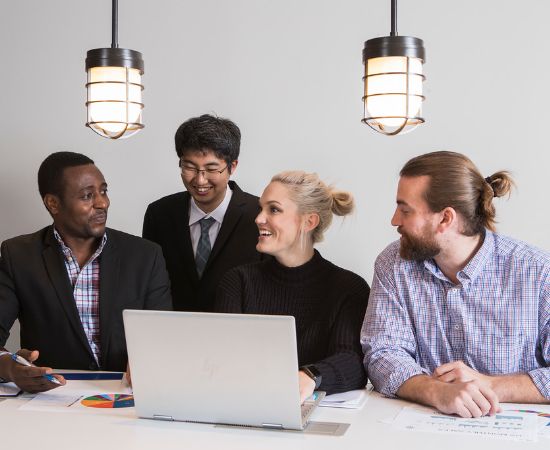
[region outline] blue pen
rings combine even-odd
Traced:
[[[15,353],[11,353],[11,358],[17,363],[26,366],[34,366],[34,365],[19,355]],[[54,384],[61,385],[61,382],[51,374],[44,374],[43,377]]]

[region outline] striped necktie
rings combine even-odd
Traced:
[[[209,235],[209,230],[212,225],[215,221],[215,219],[211,218],[204,218],[198,221],[201,227],[201,233],[199,241],[197,247],[195,258],[196,262],[196,267],[199,277],[202,277],[203,272],[208,260],[209,256],[211,252],[211,245]]]

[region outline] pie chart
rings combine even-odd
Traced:
[[[85,398],[80,402],[83,406],[95,408],[119,408],[134,407],[134,399],[132,395],[124,394],[97,394],[99,395],[90,396]]]

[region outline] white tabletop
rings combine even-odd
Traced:
[[[411,405],[404,401],[384,398],[376,393],[371,393],[368,402],[361,410],[348,410],[332,408],[318,408],[310,419],[316,421],[341,422],[352,424],[342,437],[312,435],[296,432],[275,431],[221,427],[211,425],[155,421],[136,418],[134,408],[95,410],[89,413],[80,411],[48,412],[29,411],[18,409],[28,401],[28,396],[7,399],[0,402],[0,422],[2,431],[2,449],[16,448],[27,449],[35,446],[42,450],[75,448],[79,450],[144,449],[237,449],[242,450],[273,449],[282,450],[305,449],[326,450],[411,449],[463,450],[550,449],[550,439],[541,439],[536,443],[521,443],[497,439],[397,430],[383,420],[393,418],[404,406]],[[104,381],[96,381],[100,393]]]

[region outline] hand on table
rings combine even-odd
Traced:
[[[306,399],[312,395],[315,389],[315,382],[312,378],[307,375],[302,371],[299,371],[299,381],[300,399],[300,403],[303,404]]]
[[[21,390],[31,393],[35,393],[47,391],[66,384],[65,379],[60,375],[56,374],[52,375],[61,383],[59,384],[52,382],[45,378],[44,375],[53,373],[52,369],[47,367],[27,366],[17,363],[9,355],[5,355],[0,358],[0,365],[1,369],[0,373],[7,374],[7,379],[15,383]],[[17,354],[32,364],[38,357],[40,353],[36,350],[32,351],[25,349],[20,349]]]
[[[446,383],[439,386],[439,394],[436,401],[436,407],[441,411],[448,414],[457,414],[463,417],[479,417],[487,415],[493,415],[501,410],[498,396],[494,391],[491,384],[491,377],[480,373],[471,368],[461,361],[454,361],[437,367],[432,375],[436,380]]]

